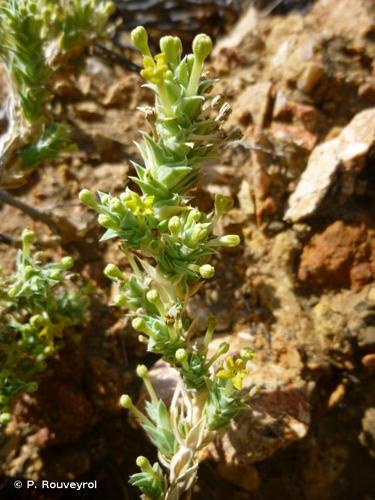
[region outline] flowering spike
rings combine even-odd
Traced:
[[[87,194],[87,200],[98,214],[99,223],[107,229],[101,239],[120,238],[122,249],[134,274],[124,281],[117,268],[106,267],[106,275],[120,281],[118,306],[126,307],[133,316],[132,325],[149,351],[160,355],[180,376],[169,410],[155,392],[146,365],[138,365],[136,372],[142,379],[149,397],[145,404],[146,417],[133,404],[128,396],[122,396],[121,404],[134,414],[157,449],[161,462],[168,465],[168,478],[164,477],[160,464],[151,465],[145,457],[139,457],[137,462],[142,471],[131,476],[130,482],[140,488],[145,498],[178,498],[194,483],[201,450],[217,431],[227,426],[235,415],[244,407],[240,390],[248,352],[234,362],[233,370],[229,373],[229,365],[222,368],[219,378],[214,363],[229,350],[229,343],[222,343],[212,357],[208,355],[215,326],[214,319],[207,320],[207,331],[203,342],[195,338],[197,318],[190,318],[188,301],[206,279],[212,278],[216,271],[210,260],[217,246],[236,246],[239,242],[238,235],[218,236],[214,233],[219,217],[231,208],[231,200],[222,196],[215,197],[215,210],[209,214],[193,206],[189,191],[197,185],[203,162],[218,155],[221,147],[229,139],[222,126],[229,113],[229,107],[213,105],[210,109],[207,93],[212,84],[202,76],[203,64],[212,49],[212,40],[204,34],[194,40],[192,53],[181,59],[182,43],[177,37],[166,36],[160,40],[161,53],[154,57],[150,54],[145,28],[137,28],[132,34],[133,42],[143,55],[144,66],[141,75],[152,84],[148,86],[155,94],[155,105],[152,111],[147,111],[153,134],[142,133],[143,141],[137,146],[143,161],[134,164],[136,175],[130,179],[139,187],[138,193],[127,188],[119,197],[101,193],[97,205]]]

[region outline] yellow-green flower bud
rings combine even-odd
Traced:
[[[171,233],[171,234],[176,236],[179,232],[181,228],[181,222],[179,217],[177,216],[172,216],[168,223],[168,228]]]
[[[165,36],[160,39],[160,48],[162,52],[166,55],[167,62],[173,65],[173,66],[177,66],[181,60],[181,56],[183,47],[180,38],[171,36]]]
[[[124,279],[124,275],[123,274],[117,266],[113,264],[109,264],[105,267],[104,271],[104,275],[108,277],[110,279],[115,280],[120,279],[120,280]]]
[[[186,91],[187,95],[191,96],[196,94],[198,90],[204,61],[212,50],[212,41],[210,37],[204,34],[200,34],[195,37],[192,45],[194,61]]]
[[[60,262],[61,267],[65,270],[72,268],[74,264],[73,258],[70,256],[66,256],[62,258]]]
[[[11,414],[7,412],[4,412],[0,414],[0,425],[2,425],[6,424],[10,421],[11,417]]]
[[[94,195],[87,189],[84,189],[80,191],[79,196],[80,201],[86,205],[94,209],[98,208],[97,207],[97,202],[95,199]]]
[[[23,245],[30,246],[33,242],[35,239],[35,234],[33,231],[26,229],[24,229],[21,236]]]
[[[186,350],[182,348],[181,348],[177,350],[175,354],[175,357],[177,361],[182,362],[187,360],[188,354]]]
[[[214,364],[217,360],[219,358],[224,354],[228,352],[230,347],[228,343],[226,342],[224,342],[220,344],[218,348],[214,354],[210,359],[208,365],[210,366]]]
[[[120,405],[121,406],[126,409],[129,409],[133,407],[133,404],[131,399],[129,395],[124,394],[124,395],[121,396],[119,401]]]
[[[148,375],[148,370],[146,366],[141,364],[137,366],[136,371],[138,377],[143,379],[147,377]]]
[[[212,278],[215,274],[215,269],[212,265],[208,264],[207,264],[200,266],[199,271],[199,272],[202,277],[202,278],[207,279]]]
[[[132,326],[136,331],[143,332],[144,328],[145,330],[146,325],[145,321],[141,318],[139,317],[137,317],[132,320]]]
[[[208,56],[212,50],[213,44],[211,39],[208,35],[204,34],[198,34],[193,41],[192,48],[194,56],[198,59],[198,61],[202,63]]]
[[[112,210],[116,212],[121,212],[123,207],[122,206],[121,201],[117,198],[112,198],[110,202],[110,206],[111,210]]]
[[[125,394],[120,397],[120,398],[119,402],[120,406],[130,411],[142,424],[146,424],[146,422],[149,426],[151,424],[150,420],[146,418],[144,414],[137,409],[134,405],[129,395]]]
[[[160,298],[159,293],[155,290],[151,290],[147,292],[146,297],[149,302],[153,304],[157,303],[158,302]]]
[[[190,226],[195,222],[195,223],[199,222],[201,218],[201,214],[199,210],[195,209],[193,209],[189,212],[186,223],[189,227]]]
[[[142,456],[138,456],[136,460],[136,463],[138,467],[144,471],[150,470],[148,469],[151,468],[151,465],[149,461],[146,457]]]
[[[208,234],[208,231],[206,227],[202,224],[196,224],[193,230],[192,231],[190,239],[190,244],[195,245],[206,238]]]
[[[148,43],[148,35],[146,30],[143,26],[139,26],[131,31],[131,38],[132,42],[137,49],[145,56],[151,56],[151,54]]]
[[[240,243],[240,239],[238,235],[227,235],[220,237],[219,240],[220,245],[228,247],[235,247],[239,245]]]

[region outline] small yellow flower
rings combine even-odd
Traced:
[[[228,357],[225,361],[222,369],[217,372],[217,376],[223,379],[230,380],[235,388],[238,390],[241,390],[243,386],[243,379],[249,374],[245,368],[245,361],[240,358],[234,360],[233,357]]]
[[[125,200],[125,206],[136,216],[143,216],[153,214],[153,210],[154,196],[145,196],[143,199],[137,192],[129,192]]]
[[[149,55],[144,56],[143,61],[144,68],[141,72],[141,76],[146,80],[158,85],[162,84],[165,80],[168,67],[166,59],[166,55],[163,53],[161,53],[156,55],[154,59]]]

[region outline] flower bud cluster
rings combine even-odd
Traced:
[[[152,115],[154,135],[143,134],[143,144],[138,146],[144,161],[144,166],[136,165],[138,178],[134,179],[145,193],[152,194],[156,191],[168,199],[172,193],[183,193],[196,182],[200,164],[204,161],[214,157],[221,145],[232,138],[222,130],[222,126],[229,113],[220,113],[214,118],[204,109],[204,105],[213,100],[207,95],[215,82],[202,77],[203,64],[212,49],[212,41],[207,35],[201,34],[196,37],[193,44],[193,53],[181,59],[182,45],[178,37],[165,36],[160,41],[160,53],[153,58],[148,46],[147,33],[143,27],[138,27],[132,33],[133,42],[143,55],[144,69],[141,74],[149,82],[147,86],[156,94],[156,114]],[[225,108],[230,109],[226,103]]]
[[[188,205],[188,199],[174,196],[169,200],[160,199],[157,195],[139,194],[127,188],[119,197],[99,192],[99,201],[89,190],[81,190],[80,197],[82,202],[97,211],[99,224],[107,229],[100,241],[117,237],[121,239],[125,246],[130,250],[140,250],[147,257],[152,257],[155,261],[157,271],[178,283],[178,287],[182,293],[186,291],[189,285],[198,279],[203,278],[207,279],[214,277],[214,269],[208,262],[217,247],[223,246],[232,247],[236,246],[240,243],[238,235],[229,235],[218,237],[214,235],[215,225],[223,210],[219,214],[218,209],[211,213],[207,214]],[[224,205],[224,197],[218,195],[219,204]],[[225,203],[226,207],[230,207],[229,201]]]
[[[70,270],[74,264],[71,256],[63,257],[60,261],[43,264],[40,260],[41,255],[30,250],[35,237],[32,231],[24,230],[22,234],[22,249],[18,252],[15,271],[11,276],[0,275],[0,356],[1,360],[0,373],[0,424],[4,424],[10,417],[10,406],[15,397],[22,392],[32,392],[36,390],[38,374],[46,368],[46,360],[62,345],[63,339],[69,335],[74,339],[74,327],[83,323],[89,303],[90,287],[86,285],[79,288],[72,282]]]

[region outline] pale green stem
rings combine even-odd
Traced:
[[[132,405],[129,409],[130,412],[138,419],[141,424],[149,425],[154,427],[154,425],[151,421],[151,420],[146,417],[141,411],[132,404]]]
[[[150,380],[148,376],[143,379],[147,391],[151,399],[153,405],[157,404],[159,400],[154,389]]]
[[[130,251],[129,251],[125,248],[123,249],[124,253],[127,258],[130,265],[134,273],[138,278],[143,279],[143,275],[138,266],[133,256]]]
[[[201,62],[195,57],[193,64],[192,71],[190,77],[189,82],[186,93],[188,97],[189,96],[195,95],[197,91],[200,79],[203,66],[203,62]]]
[[[219,346],[219,348],[216,352],[208,361],[207,366],[208,368],[212,366],[226,351],[223,351]]]
[[[169,116],[173,116],[173,113],[169,96],[166,88],[164,82],[158,85],[158,87],[159,95],[161,103],[165,110],[167,115]]]

